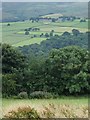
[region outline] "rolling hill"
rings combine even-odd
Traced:
[[[88,15],[88,3],[84,2],[85,3],[81,2],[69,2],[71,3],[67,2],[40,2],[42,3],[38,2],[3,2],[2,5],[2,12],[3,10],[2,15],[3,21],[12,21],[16,19],[17,20],[29,19],[31,17],[36,17],[51,14],[49,13],[62,14],[67,16],[74,15],[72,16],[87,17]]]

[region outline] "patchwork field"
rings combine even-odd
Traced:
[[[48,100],[42,99],[44,100],[40,99],[34,99],[28,100],[30,99],[25,100],[11,99],[3,99],[3,105],[2,103],[3,108],[2,106],[3,110],[3,115],[7,115],[8,113],[9,112],[13,110],[17,111],[16,110],[20,107],[21,108],[30,106],[30,107],[35,109],[36,110],[37,110],[40,115],[40,116],[45,117],[47,117],[48,111],[49,109],[49,113],[51,110],[53,114],[54,112],[54,116],[52,117],[56,118],[60,117],[61,118],[70,118],[74,117],[81,118],[87,118],[88,116],[88,98],[81,97],[75,98],[69,97],[71,98],[67,97],[69,98],[64,97],[66,98],[54,99],[46,99]],[[43,112],[45,109],[47,114],[43,115]]]
[[[70,22],[54,22],[56,23],[52,22],[46,21],[41,22],[43,21],[35,22],[33,23],[29,21],[19,22],[12,22],[11,21],[10,26],[7,26],[8,23],[2,23],[2,41],[3,43],[7,43],[17,47],[20,46],[32,44],[36,43],[40,44],[40,42],[47,39],[45,36],[44,36],[40,37],[40,35],[43,33],[45,35],[45,33],[50,33],[50,31],[54,30],[54,35],[56,34],[60,35],[64,32],[66,31],[71,32],[72,32],[72,29],[77,29],[81,31],[81,32],[85,32],[88,31],[88,22],[82,22],[81,24],[79,20],[76,20],[72,22],[68,21]],[[38,28],[41,30],[37,31],[30,31],[29,35],[25,35],[25,31],[24,30],[28,28],[30,28],[30,27],[34,28]],[[0,25],[1,27],[1,23]]]

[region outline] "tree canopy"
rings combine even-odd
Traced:
[[[89,51],[86,49],[81,48],[77,46],[70,46],[58,49],[52,49],[47,57],[38,56],[38,57],[33,56],[33,57],[28,56],[27,60],[22,54],[9,45],[4,44],[2,47],[3,52],[2,56],[3,60],[3,82],[2,80],[3,86],[3,95],[4,97],[9,96],[16,95],[20,93],[22,91],[24,91],[28,93],[28,95],[35,91],[41,91],[48,92],[54,94],[63,95],[67,95],[86,94],[90,89],[90,66]]]

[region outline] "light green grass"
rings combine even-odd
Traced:
[[[27,39],[19,42],[13,45],[17,47],[20,46],[27,45],[37,43],[38,44],[42,43],[40,42],[47,39],[45,38],[34,38],[30,39]]]
[[[86,97],[87,98],[81,97],[75,97],[77,98],[73,97],[64,97],[64,98],[50,99],[2,99],[3,107],[4,108],[14,104],[27,103],[28,105],[31,104],[37,104],[35,105],[40,104],[46,105],[50,103],[57,104],[68,104],[72,105],[70,104],[77,105],[85,105],[83,104],[88,105],[88,98]]]
[[[52,30],[56,31],[53,33],[56,34],[60,35],[64,32],[66,31],[71,32],[72,32],[72,29],[77,29],[81,31],[82,32],[86,32],[88,29],[88,22],[82,23],[81,23],[77,20],[76,20],[72,22],[55,22],[57,23],[47,22],[47,25],[46,22],[37,22],[39,23],[35,22],[33,23],[29,21],[21,22],[13,22],[9,23],[12,25],[8,26],[7,27],[7,23],[2,23],[2,41],[3,43],[7,43],[9,44],[17,47],[20,46],[28,45],[36,43],[40,44],[40,42],[47,39],[48,38],[41,38],[39,37],[41,33],[45,33],[43,34],[47,33],[45,32],[50,33],[51,29]],[[24,29],[28,28],[31,27],[36,27],[40,28],[40,31],[35,32],[35,31],[30,32],[30,34],[29,35],[25,35],[25,33]],[[37,35],[37,37],[32,39],[32,38],[30,37],[34,35]],[[1,27],[1,22],[0,25]]]
[[[62,14],[58,13],[56,14],[50,14],[42,16],[42,18],[57,18],[63,16]]]

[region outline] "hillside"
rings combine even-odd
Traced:
[[[72,21],[66,21],[64,22],[60,21],[56,22],[46,21],[41,21],[32,23],[31,21],[17,22],[9,22],[10,26],[7,26],[7,23],[3,23],[2,25],[3,37],[3,43],[7,43],[9,44],[17,47],[20,46],[28,45],[36,43],[40,44],[41,42],[42,41],[47,39],[48,38],[44,35],[47,33],[50,34],[50,33],[53,29],[54,31],[53,35],[55,36],[56,35],[62,35],[63,33],[63,32],[67,31],[71,33],[73,29],[78,29],[79,31],[84,33],[84,32],[88,31],[88,21],[84,22],[79,22],[81,21],[77,19],[71,22]],[[27,28],[38,28],[41,30],[37,31],[29,31],[29,35],[25,35],[25,29],[29,29]]]
[[[70,2],[69,4],[69,2],[65,3],[61,2],[63,3],[58,2],[60,3],[57,2],[56,4],[55,2],[53,3],[42,2],[42,3],[37,2],[37,3],[32,2],[26,3],[28,2],[4,2],[3,4],[2,2],[3,16],[3,21],[12,21],[16,19],[17,20],[29,19],[31,17],[36,17],[46,15],[52,13],[58,13],[69,16],[70,15],[82,17],[87,17],[88,15],[88,4],[84,2],[83,4],[83,2],[81,3],[82,2],[78,3],[80,2],[74,3]]]

